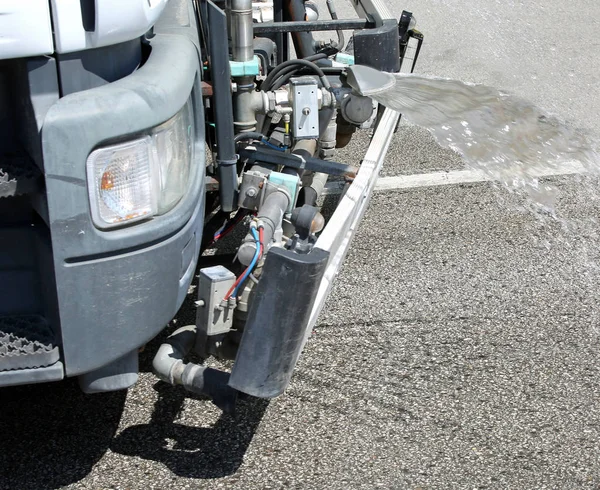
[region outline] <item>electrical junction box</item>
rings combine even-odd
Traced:
[[[318,95],[319,90],[317,81],[313,76],[290,78],[290,89],[292,102],[293,118],[292,132],[295,139],[311,139],[319,137]]]
[[[212,267],[200,269],[198,289],[198,305],[196,322],[199,331],[205,332],[208,336],[226,333],[231,329],[233,317],[234,308],[230,307],[223,307],[221,304],[227,293],[236,280],[236,276],[226,268],[222,266],[216,266]]]

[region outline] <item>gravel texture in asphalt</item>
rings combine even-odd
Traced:
[[[157,339],[142,352],[140,382],[126,393],[84,396],[73,381],[0,390],[0,489],[297,488],[600,488],[600,330],[598,326],[599,269],[597,179],[576,176],[546,179],[560,191],[556,207],[559,219],[531,211],[525,199],[488,183],[414,189],[376,194],[286,394],[273,401],[241,399],[236,415],[224,415],[208,401],[159,382],[149,371],[151,358],[162,338]],[[593,131],[600,129],[600,102],[592,93],[599,86],[597,53],[600,4],[590,1],[497,1],[393,0],[392,11],[413,10],[426,37],[421,68],[423,72],[501,86]],[[384,176],[462,168],[458,156],[439,148],[425,131],[402,124],[391,148]],[[194,321],[193,292],[168,330]],[[354,140],[339,159],[355,160],[366,139]]]

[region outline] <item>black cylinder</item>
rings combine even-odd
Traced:
[[[307,330],[311,312],[329,257],[329,253],[315,247],[310,253],[302,255],[280,248],[273,247],[268,253],[260,280],[250,308],[234,366],[228,384],[235,389],[254,396],[264,398],[272,398],[282,394],[289,382],[303,345]]]
[[[299,58],[304,58],[315,54],[314,39],[310,32],[292,32],[292,38],[294,43],[294,47]],[[305,21],[305,9],[303,0],[286,0],[288,17],[291,21]]]

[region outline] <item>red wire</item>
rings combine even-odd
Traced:
[[[228,300],[230,296],[241,280],[244,275],[244,273],[242,273],[237,279],[226,294],[224,300]]]
[[[261,258],[264,252],[264,229],[261,225],[258,229],[259,233],[259,259]],[[225,296],[224,300],[228,300],[231,294],[240,282],[245,273],[247,268],[237,279],[228,291]]]
[[[264,251],[264,227],[260,225],[258,229],[259,233],[260,253],[259,258],[262,258]]]
[[[219,240],[231,232],[244,217],[247,216],[247,213],[242,213],[238,216],[234,217],[233,221],[229,225],[229,226],[222,231],[220,233],[213,237],[212,241],[207,245],[207,248],[213,245]]]

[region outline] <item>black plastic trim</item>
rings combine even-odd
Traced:
[[[261,277],[251,306],[229,382],[230,386],[245,393],[262,398],[272,398],[281,395],[288,385],[305,340],[311,312],[324,273],[329,259],[329,253],[315,247],[309,254],[300,254],[280,248],[271,248],[267,256]]]

